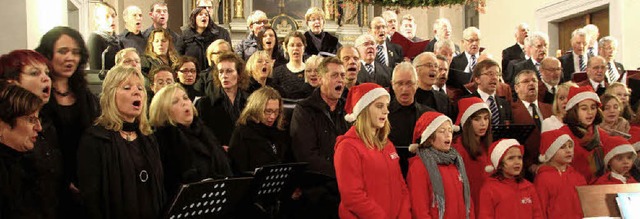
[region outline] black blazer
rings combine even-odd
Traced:
[[[619,79],[617,80],[619,81],[623,78],[624,74],[626,74],[624,67],[621,63],[617,62],[614,61],[615,65],[615,66],[617,70],[620,75]],[[610,82],[609,82],[607,77],[604,78],[606,79],[608,83],[612,83]],[[606,72],[605,73],[606,75]]]
[[[418,88],[415,95],[415,101],[428,107],[432,108],[441,113],[442,113],[451,118],[456,118],[457,114],[455,113],[453,105],[447,95],[434,90],[430,91],[426,91]],[[432,92],[434,97],[435,103],[428,103],[426,98],[427,92]]]
[[[402,48],[399,44],[392,43],[388,40],[386,40],[387,55],[389,64],[387,67],[388,67],[391,73],[393,69],[394,69],[396,65],[401,63],[402,62],[403,62],[404,57]]]
[[[427,46],[426,46],[424,51],[427,52],[434,52],[435,48],[435,44],[437,43],[437,39],[436,38],[432,38],[429,42]],[[454,55],[460,53],[460,49],[458,45],[454,44],[455,48]]]
[[[511,60],[523,60],[525,59],[525,55],[523,49],[521,49],[519,45],[517,43],[512,46],[507,48],[502,51],[502,63],[501,61],[503,72],[505,72],[508,65]]]
[[[450,69],[455,69],[464,72],[466,67],[469,63],[469,61],[466,57],[466,53],[463,52],[458,55],[454,57],[453,57],[452,61],[450,65]]]
[[[573,53],[571,52],[567,52],[569,53],[566,53],[558,59],[561,61],[561,65],[563,69],[563,74],[561,78],[561,83],[563,82],[570,81],[573,73],[576,72],[574,65]]]
[[[357,82],[359,83],[363,83],[370,82],[378,84],[383,87],[387,88],[391,87],[391,73],[390,69],[377,61],[374,61],[374,71],[373,75],[369,75],[369,74],[366,70],[366,68],[363,63],[362,66],[357,76]]]
[[[518,73],[523,70],[531,70],[535,72],[536,72],[536,76],[540,79],[540,74],[536,68],[530,57],[529,59],[520,61],[515,63],[512,67],[510,74],[509,72],[510,77],[509,81],[512,88],[514,87],[515,82],[515,78]]]
[[[507,120],[509,122],[513,121],[511,104],[505,99],[501,97],[495,96],[494,97],[496,100],[499,109],[500,119],[500,124],[506,124]],[[469,96],[477,97],[481,98],[480,97],[479,93],[477,91],[473,91],[473,93]]]
[[[450,68],[448,74],[448,79],[446,82],[447,86],[454,88],[462,89],[464,92],[465,88],[464,85],[465,85],[470,82],[471,82],[472,77],[472,73],[468,73],[461,70]]]
[[[317,49],[312,40],[311,32],[309,31],[308,31],[304,33],[305,38],[307,42],[306,43],[307,46],[305,48],[304,57],[308,57],[312,55],[318,55],[319,52],[326,52],[330,53],[335,54],[337,55],[337,51],[341,46],[341,45],[336,37],[327,32],[323,32],[324,36],[321,42],[321,47]]]
[[[274,127],[268,127],[261,123],[256,123],[248,120],[246,125],[239,125],[234,131],[229,146],[229,156],[231,160],[232,168],[237,175],[241,175],[249,171],[253,171],[257,168],[265,165],[282,163],[287,162],[284,155],[288,153],[290,143],[290,139],[287,132],[283,130],[279,130]]]
[[[223,146],[228,145],[235,126],[236,120],[238,118],[234,118],[226,111],[223,103],[227,97],[222,95],[221,92],[223,92],[219,87],[215,87],[212,95],[208,95],[198,100],[195,105],[199,115],[205,125],[209,127],[215,136]],[[237,98],[233,105],[239,104],[240,110],[244,108],[248,96],[244,91],[238,90]]]

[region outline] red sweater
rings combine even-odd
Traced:
[[[551,219],[560,218],[566,219],[577,218],[583,218],[583,214],[577,192],[575,188],[577,186],[582,186],[587,184],[583,175],[579,173],[572,167],[568,166],[565,172],[561,174],[559,170],[552,166],[542,165],[538,170],[534,183],[539,196],[542,209],[545,213],[547,218]]]
[[[480,202],[478,219],[541,219],[545,218],[540,205],[540,201],[535,188],[532,183],[524,179],[519,184],[513,179],[498,180],[492,177],[485,181],[480,194]]]
[[[597,179],[594,184],[597,185],[603,185],[616,184],[620,184],[639,183],[632,177],[626,177],[626,183],[618,179],[611,176],[611,172],[609,171],[602,176]]]
[[[357,135],[353,125],[344,135],[337,137],[335,149],[334,160],[337,181],[341,199],[339,210],[339,216],[343,219],[357,218],[380,219],[410,218],[410,204],[408,191],[399,166],[399,157],[392,143],[387,139],[387,143],[382,151],[367,148],[364,143]]]
[[[411,204],[412,218],[417,218],[421,219],[430,218],[437,219],[439,216],[437,203],[434,203],[432,186],[428,172],[421,159],[417,156],[409,158],[409,167],[407,177],[407,183],[409,188],[411,199]],[[460,174],[457,169],[456,165],[452,164],[448,165],[437,165],[442,178],[445,194],[445,214],[442,218],[451,219],[466,218],[466,212],[464,200],[463,185]],[[475,218],[474,212],[472,203],[470,211],[470,219]]]
[[[485,150],[474,161],[470,155],[467,151],[462,144],[461,137],[457,138],[452,146],[456,149],[463,159],[465,166],[467,176],[468,176],[471,194],[474,206],[479,206],[480,191],[486,179],[490,178],[490,174],[485,171],[485,166],[491,165],[490,158]],[[479,208],[476,208],[475,213],[478,214]]]
[[[574,156],[571,164],[577,172],[581,173],[585,178],[586,182],[592,182],[597,178],[596,174],[598,167],[596,167],[594,159],[594,154],[595,150],[589,151],[580,144],[580,140],[570,131],[567,125],[564,125],[562,128],[568,133],[575,143],[574,152]],[[603,130],[598,128],[599,135],[601,140],[609,135]],[[600,141],[600,145],[602,145],[602,141]]]

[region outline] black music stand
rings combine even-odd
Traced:
[[[287,163],[283,164],[267,165],[256,169],[250,193],[253,203],[259,210],[273,218],[277,215],[279,209],[280,201],[279,199],[281,194],[289,185],[291,180],[297,175],[303,172],[306,167],[307,163]]]
[[[492,132],[494,140],[504,139],[502,138],[509,139],[515,139],[522,144],[524,144],[529,136],[535,128],[537,126],[533,125],[515,124],[511,124],[509,125],[498,125],[492,126]]]
[[[245,195],[251,185],[252,177],[242,177],[240,178],[234,178],[219,180],[207,180],[199,182],[187,184],[183,184],[178,191],[176,197],[172,200],[164,218],[170,219],[187,218],[231,218],[234,213],[236,207]]]

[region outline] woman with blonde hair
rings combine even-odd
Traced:
[[[320,64],[323,60],[323,57],[315,55],[312,55],[306,60],[305,65],[305,72],[304,79],[305,77],[305,82],[312,87],[311,91],[312,93],[313,88],[319,87],[320,85],[320,78],[318,74],[318,68]]]
[[[150,70],[158,66],[163,65],[171,66],[178,61],[179,56],[174,44],[173,45],[174,40],[172,38],[171,34],[168,30],[161,28],[155,28],[150,34],[148,39],[146,48],[145,53],[141,58],[141,68],[143,75],[147,76]]]
[[[200,181],[209,178],[217,179],[233,176],[228,160],[222,147],[211,131],[197,116],[197,112],[185,89],[179,84],[175,83],[165,87],[155,94],[150,106],[150,123],[156,128],[155,135],[158,141],[164,172],[164,184],[169,198],[174,196],[180,185]]]
[[[387,139],[390,131],[390,124],[388,120],[390,96],[385,89],[375,83],[364,83],[350,88],[345,107],[346,114],[345,119],[354,124],[346,133],[337,138],[335,147],[334,162],[340,198],[339,213],[340,218],[411,218],[409,194],[399,166],[399,157],[392,142]]]
[[[81,138],[78,150],[78,187],[89,218],[158,218],[165,202],[165,193],[163,183],[163,175],[158,146],[147,117],[147,95],[144,86],[144,78],[135,68],[124,66],[116,66],[109,71],[103,83],[103,91],[100,98],[101,114],[95,121],[95,125],[87,129]]]
[[[577,87],[577,84],[571,81],[569,81],[558,85],[557,89],[552,106],[552,111],[553,115],[543,120],[541,132],[558,129],[564,125],[563,119],[566,114],[565,106],[566,106],[568,99],[568,92],[571,87]]]
[[[628,121],[629,121],[633,120],[636,116],[632,109],[630,105],[629,98],[630,100],[630,91],[626,84],[618,82],[614,82],[609,84],[605,91],[605,94],[610,94],[615,96],[619,98],[619,99],[622,103],[622,107],[621,109],[622,111],[621,116]]]
[[[618,97],[611,94],[604,93],[600,98],[602,103],[601,109],[603,116],[602,122],[599,127],[606,131],[609,135],[614,136],[624,136],[629,133],[630,127],[629,121],[622,116],[624,104]]]
[[[246,71],[250,78],[249,86],[247,92],[250,94],[262,87],[267,86],[278,89],[273,82],[271,75],[273,71],[272,63],[270,58],[267,52],[263,50],[260,50],[253,53],[247,61],[246,66]]]

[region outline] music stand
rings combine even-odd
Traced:
[[[252,197],[254,205],[264,212],[268,214],[273,218],[276,214],[279,207],[279,198],[281,193],[295,176],[303,171],[306,167],[307,163],[287,163],[283,164],[267,165],[262,167],[256,168],[250,194]]]
[[[535,128],[537,126],[533,125],[516,124],[504,125],[501,124],[499,125],[492,126],[493,139],[498,140],[504,138],[508,138],[515,139],[522,144],[524,144],[529,136]]]
[[[207,180],[199,182],[181,185],[175,198],[170,203],[169,207],[164,216],[167,219],[190,218],[231,218],[237,204],[241,201],[251,184],[252,177],[242,177],[240,178],[234,178],[218,180]]]

